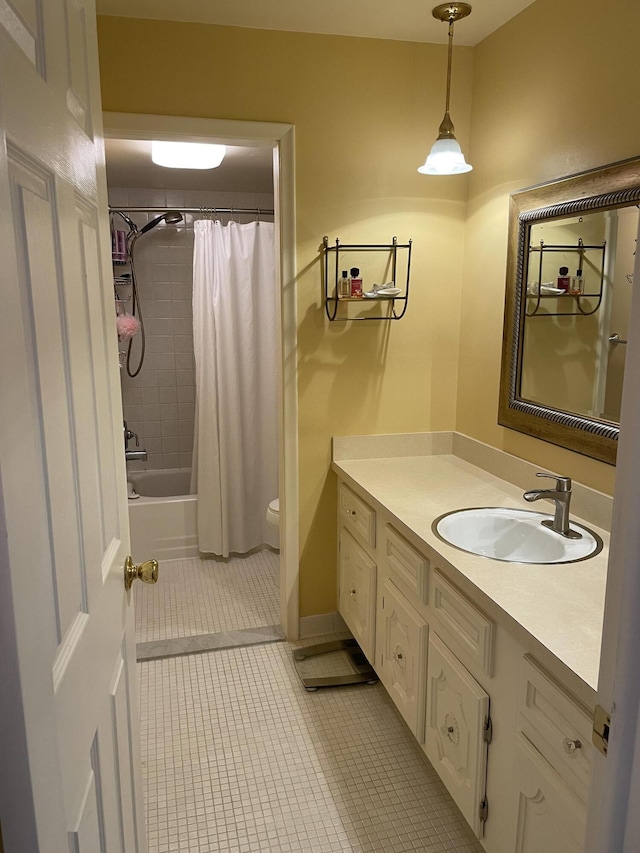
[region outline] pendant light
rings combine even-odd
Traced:
[[[463,173],[471,171],[473,167],[466,162],[463,154],[454,134],[454,127],[449,114],[450,89],[454,22],[469,15],[472,7],[466,3],[451,3],[437,6],[432,10],[433,17],[441,21],[448,21],[449,25],[448,36],[448,57],[445,114],[439,129],[439,134],[424,164],[417,169],[421,174],[438,175],[450,175]]]

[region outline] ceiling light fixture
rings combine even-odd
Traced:
[[[438,175],[448,175],[464,173],[472,170],[473,167],[466,162],[460,146],[454,135],[454,127],[449,114],[450,89],[454,22],[469,15],[472,8],[468,3],[452,3],[436,6],[432,11],[432,16],[441,21],[448,21],[449,25],[448,38],[448,57],[445,114],[439,129],[439,134],[424,164],[417,169],[421,174]]]
[[[164,167],[186,169],[211,169],[216,168],[220,165],[226,154],[226,146],[222,145],[168,141],[152,141],[152,161],[156,164]]]

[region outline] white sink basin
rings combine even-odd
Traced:
[[[569,539],[542,525],[541,521],[552,519],[552,515],[528,510],[496,507],[463,509],[440,516],[433,524],[433,531],[444,541],[464,551],[497,560],[525,563],[548,564],[575,562],[595,555],[602,549],[603,543],[597,535],[581,525],[570,523],[570,528],[581,534],[581,539]]]

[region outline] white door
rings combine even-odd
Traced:
[[[640,848],[640,809],[636,806],[640,800],[640,656],[640,570],[640,461],[638,437],[640,433],[640,387],[636,368],[640,361],[640,298],[637,286],[633,289],[622,401],[620,441],[617,459],[615,495],[597,702],[606,710],[612,712],[608,756],[595,755],[588,811],[585,853],[636,853]],[[640,253],[636,253],[634,281],[640,283]]]
[[[130,596],[124,591],[123,568],[129,544],[117,352],[110,264],[94,9],[93,0],[0,0],[0,633],[0,751],[3,757],[0,778],[0,817],[6,853],[142,853],[146,848],[140,778]]]

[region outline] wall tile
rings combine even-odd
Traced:
[[[172,283],[157,283],[159,284],[154,284],[152,297],[154,301],[170,301],[172,297]]]
[[[173,387],[159,387],[159,401],[162,403],[172,403],[177,401],[177,389],[174,385]]]
[[[195,369],[178,369],[174,372],[176,373],[177,381],[178,386],[188,386],[190,385],[195,386]]]
[[[195,385],[191,387],[177,387],[177,398],[178,402],[195,402]]]
[[[163,454],[170,453],[174,453],[179,452],[179,437],[176,436],[172,437],[162,437],[162,450]]]
[[[160,416],[162,421],[169,421],[178,419],[178,404],[174,403],[168,403],[160,405]]]
[[[158,368],[163,371],[168,370],[175,370],[176,364],[176,355],[173,353],[158,353]]]
[[[192,315],[192,301],[185,299],[181,299],[179,300],[173,300],[171,305],[172,317],[178,319],[189,319]]]
[[[161,421],[160,424],[161,430],[161,434],[163,438],[168,437],[178,436],[178,420],[168,420],[166,421]]]
[[[188,402],[186,403],[178,403],[176,407],[177,411],[177,418],[180,420],[189,420],[194,421],[194,402]]]
[[[143,411],[145,407],[142,405],[127,405],[127,420],[135,421],[139,421],[144,418]]]
[[[171,369],[157,370],[158,376],[158,385],[166,387],[169,386],[176,385],[176,371]]]
[[[145,388],[141,390],[143,404],[154,404],[160,402],[159,388],[155,387],[153,388]]]
[[[143,405],[142,409],[143,417],[144,421],[156,421],[161,419],[161,408],[159,404],[149,404],[147,405]]]
[[[147,336],[146,346],[149,352],[174,352],[174,340],[173,336]]]
[[[192,318],[174,318],[174,335],[187,335],[192,337],[193,331],[193,326]],[[193,348],[189,351],[192,356],[193,354]]]
[[[123,386],[122,392],[123,404],[130,406],[138,405],[142,403],[144,399],[143,394],[143,389],[130,387],[124,387],[124,383]],[[185,367],[183,363],[178,366]],[[184,357],[185,354],[180,354]]]
[[[145,439],[153,437],[157,437],[161,436],[161,425],[159,420],[155,421],[149,421],[145,422],[143,426]]]
[[[187,452],[191,453],[193,446],[193,437],[189,435],[190,436],[186,436],[182,435],[184,436],[179,436],[179,448],[181,452]]]

